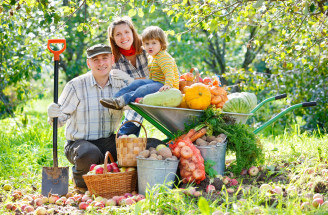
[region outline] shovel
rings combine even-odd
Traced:
[[[58,167],[57,146],[57,132],[58,118],[54,118],[53,121],[53,167],[42,167],[42,195],[47,197],[50,193],[53,194],[64,195],[68,193],[68,189],[69,167]],[[66,39],[48,39],[48,50],[54,54],[54,63],[55,61],[54,68],[54,103],[58,103],[58,67],[60,55],[66,48]],[[50,48],[51,43],[62,43],[63,47],[60,51],[55,51]]]

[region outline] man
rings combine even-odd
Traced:
[[[58,101],[58,104],[53,103],[48,106],[48,122],[52,125],[53,118],[58,117],[58,126],[62,126],[67,123],[65,134],[67,141],[65,145],[65,154],[68,160],[74,165],[72,169],[76,189],[82,192],[86,190],[86,185],[81,175],[88,173],[91,164],[98,164],[103,163],[106,151],[110,151],[114,158],[117,158],[114,131],[118,128],[122,115],[122,111],[113,111],[109,112],[107,108],[103,107],[98,101],[102,98],[111,98],[119,89],[112,86],[109,76],[112,66],[112,52],[109,46],[101,44],[97,44],[87,49],[87,63],[88,67],[91,71],[75,78],[67,83]]]

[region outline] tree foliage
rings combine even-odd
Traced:
[[[176,60],[182,73],[194,66],[200,67],[204,77],[209,74],[222,75],[225,84],[234,86],[241,90],[256,92],[260,100],[279,93],[289,93],[288,105],[313,100],[318,101],[318,108],[296,110],[294,114],[303,117],[310,128],[315,128],[317,123],[323,129],[327,124],[327,54],[327,22],[328,0],[289,0],[275,1],[253,0],[205,0],[200,1],[182,0],[122,0],[110,1],[90,0],[86,1],[72,0],[57,1],[41,0],[4,0],[0,5],[0,29],[1,33],[0,74],[0,114],[8,109],[12,109],[32,96],[42,94],[41,90],[33,94],[34,84],[31,80],[41,78],[41,74],[49,74],[45,67],[52,64],[50,54],[45,47],[48,38],[65,37],[68,45],[61,58],[60,67],[68,80],[87,71],[85,60],[85,50],[89,44],[100,42],[107,43],[107,27],[115,16],[130,15],[140,33],[147,25],[160,25],[169,35],[169,51]]]

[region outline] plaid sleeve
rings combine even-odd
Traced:
[[[132,110],[126,110],[125,113],[125,118],[128,120],[134,120],[140,122],[142,125],[143,119],[143,117],[136,112]],[[140,126],[139,124],[134,122],[135,125],[139,127]]]

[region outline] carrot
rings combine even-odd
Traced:
[[[187,132],[186,136],[183,137],[183,140],[190,139],[191,135],[192,137],[196,132],[196,130],[194,129],[190,129],[188,133]]]
[[[207,129],[205,128],[203,128],[201,129],[195,133],[195,134],[190,137],[191,142],[192,142],[196,141],[199,137],[200,138],[206,134]]]

